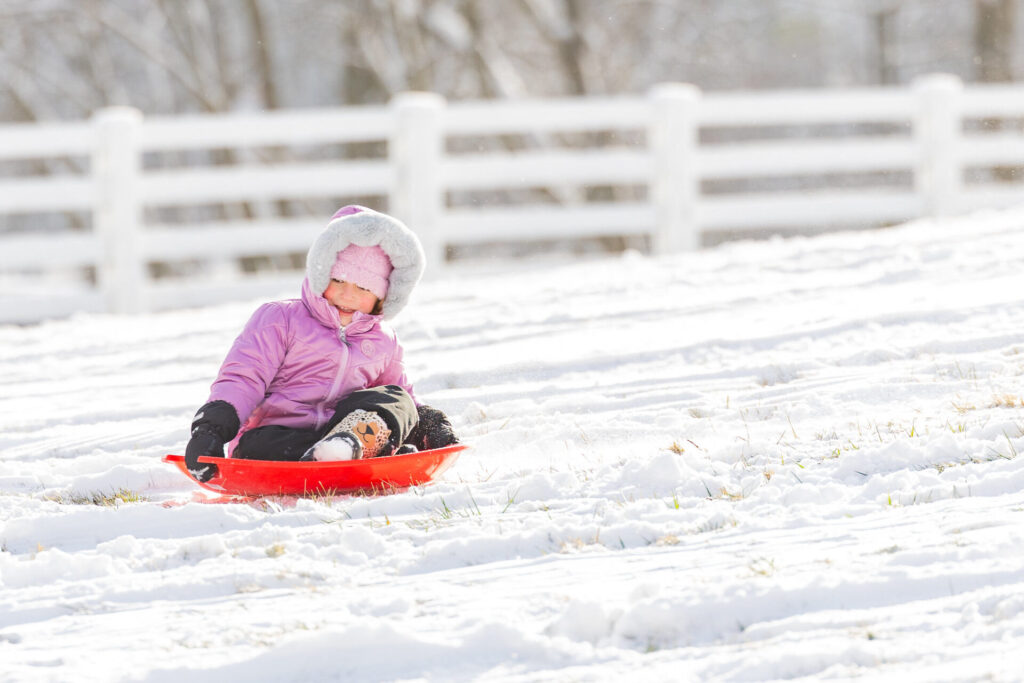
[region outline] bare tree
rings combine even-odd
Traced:
[[[898,82],[898,71],[894,53],[896,45],[896,27],[897,9],[892,5],[880,7],[873,12],[871,17],[876,57],[878,83],[884,85],[894,84]]]
[[[261,85],[263,104],[269,109],[276,109],[282,106],[277,86],[278,81],[273,54],[273,44],[267,28],[260,0],[246,0],[244,7],[249,20],[250,33],[252,37],[250,44],[251,48],[254,53],[254,61],[257,68],[258,80]]]
[[[1014,42],[1016,23],[1016,0],[974,0],[975,19],[974,34],[974,49],[977,80],[984,82],[1005,82],[1013,80],[1014,74],[1013,68]]]

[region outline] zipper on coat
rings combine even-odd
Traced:
[[[317,428],[322,427],[328,420],[325,403],[335,397],[344,379],[346,369],[348,364],[349,349],[343,328],[339,334],[339,339],[341,347],[341,352],[339,355],[339,364],[332,384],[320,405],[317,412]]]

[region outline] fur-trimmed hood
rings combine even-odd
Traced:
[[[365,247],[378,246],[388,255],[394,268],[389,278],[388,292],[381,309],[381,317],[389,320],[395,317],[406,305],[425,268],[425,255],[419,240],[411,230],[400,221],[388,215],[357,205],[348,205],[336,212],[324,231],[316,238],[307,255],[306,266],[307,281],[314,293],[321,294],[327,287],[330,281],[330,273],[339,252],[351,244]]]

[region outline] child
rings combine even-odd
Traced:
[[[200,456],[223,457],[226,442],[231,457],[266,460],[336,460],[390,455],[394,453],[442,447],[457,442],[451,424],[442,412],[417,402],[403,366],[403,350],[394,332],[381,321],[393,318],[405,306],[424,269],[424,254],[417,238],[403,223],[389,216],[357,205],[340,208],[309,250],[301,298],[267,303],[255,312],[225,358],[208,399],[194,417],[184,459],[191,474],[201,482],[216,476],[216,465],[197,462]]]

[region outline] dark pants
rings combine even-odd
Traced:
[[[297,461],[314,444],[321,439],[346,416],[357,409],[367,410],[381,416],[391,431],[388,447],[384,452],[392,452],[404,443],[409,434],[417,424],[418,417],[416,405],[405,390],[395,384],[356,391],[337,402],[333,416],[322,429],[305,429],[271,425],[255,428],[244,433],[234,449],[233,457],[258,460]]]

